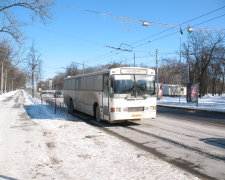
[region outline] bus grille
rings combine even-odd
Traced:
[[[128,107],[128,112],[133,112],[144,111],[144,107]]]

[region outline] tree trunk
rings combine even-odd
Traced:
[[[0,89],[1,87],[0,91],[1,95],[3,92],[3,87],[4,83],[3,85],[4,80],[4,76],[3,69],[4,71],[3,65],[3,61],[2,59],[1,70],[1,85]]]
[[[4,88],[4,92],[7,92],[7,78],[8,72],[6,68],[5,73],[5,81]]]

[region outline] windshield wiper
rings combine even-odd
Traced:
[[[140,96],[145,99],[147,98],[146,93],[147,92],[142,90],[137,86],[136,86],[132,88],[131,92],[131,96],[135,96],[133,97],[137,98],[135,97]]]

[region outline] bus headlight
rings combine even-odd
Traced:
[[[144,107],[144,110],[147,111],[151,108],[148,107]]]
[[[118,108],[117,106],[116,111],[117,112],[121,112],[121,108]]]
[[[123,108],[123,112],[127,112],[128,110],[127,106],[126,108]]]

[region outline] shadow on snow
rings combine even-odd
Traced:
[[[64,111],[59,109],[59,108],[56,109],[56,113],[54,107],[50,107],[46,105],[40,104],[36,105],[30,105],[24,106],[25,111],[26,109],[27,114],[31,119],[44,120],[55,120],[59,119],[64,120],[65,118],[65,120],[69,119],[67,117],[69,116],[65,110]]]
[[[202,141],[207,144],[215,146],[221,148],[225,149],[225,138],[203,138],[205,139],[200,139],[200,141]]]
[[[51,107],[41,104],[37,105],[30,105],[24,106],[24,108],[31,119],[44,120],[64,120],[68,121],[81,122],[81,121],[93,126],[103,127],[122,126],[131,126],[140,125],[135,122],[127,122],[127,121],[115,123],[111,123],[104,121],[103,121],[100,123],[94,123],[95,121],[95,117],[85,114],[81,112],[75,111],[71,113],[67,113],[67,112],[65,109],[60,111],[61,110],[57,108],[56,113],[55,112],[55,108],[53,107]],[[71,116],[70,117],[70,118],[67,117]]]
[[[0,178],[8,180],[17,180],[19,179],[8,177],[9,176],[0,175]]]

